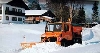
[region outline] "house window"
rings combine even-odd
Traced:
[[[9,20],[9,16],[6,16],[6,20]]]
[[[12,17],[12,21],[17,21],[17,17]]]
[[[9,7],[6,7],[6,10],[9,11]]]
[[[18,18],[18,21],[22,21],[22,18]]]
[[[19,10],[17,11],[22,13],[22,10],[21,9],[17,9]]]
[[[16,8],[12,8],[12,11],[17,12],[17,9]]]
[[[24,17],[23,20],[25,20]]]

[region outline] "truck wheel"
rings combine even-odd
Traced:
[[[61,41],[61,46],[67,47],[67,41],[64,37]]]
[[[74,43],[78,43],[82,44],[82,39],[80,38],[74,38]]]
[[[80,44],[82,44],[82,38],[78,38],[79,41],[77,42]]]

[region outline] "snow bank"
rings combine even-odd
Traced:
[[[76,43],[73,45],[67,46],[70,48],[74,48],[83,47],[87,45],[83,45],[81,44]]]
[[[100,42],[100,32],[99,28],[100,30],[100,25],[99,24],[91,28],[86,28],[88,29],[83,30],[83,36],[82,39],[83,37],[82,41],[83,39],[83,44],[95,44]]]
[[[58,45],[54,42],[49,42],[45,43],[40,43],[35,45],[31,48],[26,48],[28,49],[23,50],[20,52],[18,53],[51,53],[52,52],[61,50],[66,49],[73,48],[84,47],[85,45],[80,44],[76,43],[73,45],[67,47],[63,47],[59,45]]]
[[[61,47],[54,42],[49,42],[47,43],[39,43],[34,46],[32,47],[34,48],[29,48],[22,51],[19,53],[47,53],[60,50],[62,47]]]
[[[95,44],[91,45],[87,45],[82,47],[70,48],[62,49],[58,51],[50,52],[51,53],[100,53],[100,44]],[[77,46],[79,46],[78,44]]]
[[[82,32],[82,41],[86,41],[92,39],[94,36],[93,32],[92,32],[91,28],[84,28]]]

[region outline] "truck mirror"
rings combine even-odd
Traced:
[[[47,30],[49,29],[45,29],[45,32],[49,31]]]
[[[45,32],[49,31],[48,30],[47,24],[46,23]]]

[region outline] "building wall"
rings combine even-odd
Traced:
[[[34,24],[36,23],[36,21],[42,22],[46,21],[47,22],[51,22],[52,20],[46,17],[39,16],[33,15],[29,16],[27,15],[25,19],[25,23]]]
[[[0,21],[2,23],[23,23],[25,18],[25,14],[23,13],[25,13],[25,9],[23,8],[16,7],[5,4],[2,4],[2,12],[1,17],[2,17]],[[9,7],[8,13],[6,13],[7,7]],[[16,13],[14,14],[9,14],[9,12],[11,13],[12,12]],[[20,12],[22,14],[24,15],[17,14]],[[17,20],[12,19],[15,18],[16,16]],[[18,17],[19,19],[21,21],[18,21]],[[15,12],[13,11],[15,8]],[[22,18],[22,22],[21,20]],[[6,18],[7,17],[9,18]],[[7,20],[6,21],[6,19],[7,19]]]
[[[23,23],[25,18],[26,17],[21,16],[17,16],[11,15],[5,15],[4,22],[5,23]],[[12,18],[16,18],[16,21],[12,21]],[[9,17],[9,20],[6,20],[6,17]],[[22,21],[19,21],[18,18],[21,18]]]
[[[39,16],[26,16],[25,21],[25,23],[29,23],[32,24],[37,22],[35,21],[39,21],[40,22],[41,17]]]

